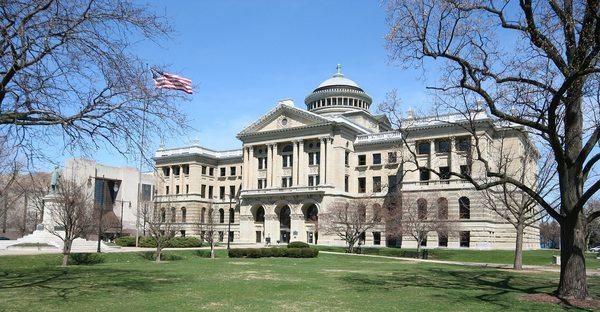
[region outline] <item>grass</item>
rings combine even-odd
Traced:
[[[436,260],[441,260],[465,262],[474,262],[504,264],[512,264],[514,260],[514,251],[510,250],[484,250],[462,249],[428,249],[429,255],[429,259]],[[560,250],[525,250],[523,256],[523,264],[528,265],[552,265],[553,255],[560,255]],[[402,251],[408,249],[388,248],[363,248],[363,253],[368,254],[374,254],[388,256],[398,256]],[[594,269],[600,268],[600,259],[596,259],[597,253],[586,253],[586,264],[587,268]],[[323,246],[317,246],[318,250],[341,252],[345,252],[345,248],[341,247]]]
[[[429,310],[434,311],[486,311],[509,310],[546,311],[562,310],[561,306],[519,301],[521,294],[554,291],[559,274],[545,273],[525,273],[459,266],[404,262],[392,259],[367,258],[342,255],[323,254],[313,259],[263,258],[259,259],[228,259],[224,250],[219,250],[215,260],[199,257],[195,251],[170,251],[166,253],[175,254],[179,260],[158,264],[145,259],[137,253],[117,253],[104,255],[106,263],[89,266],[58,267],[61,255],[14,256],[0,256],[0,311],[194,311],[198,310],[229,311],[273,311],[277,310],[298,311],[365,311]],[[590,277],[588,281],[592,295],[600,296],[600,277]]]

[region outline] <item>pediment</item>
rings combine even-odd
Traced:
[[[287,105],[280,105],[275,108],[261,117],[238,134],[238,136],[246,135],[254,133],[266,132],[278,130],[298,128],[307,126],[321,124],[329,122],[329,120],[316,114]]]

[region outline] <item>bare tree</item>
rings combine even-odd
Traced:
[[[600,219],[596,218],[586,225],[586,248],[595,247],[600,244]],[[600,200],[594,199],[589,201],[585,208],[585,214],[588,216],[600,210]]]
[[[537,192],[531,184],[525,184],[493,167],[481,141],[474,136],[473,161],[484,168],[486,180],[480,182],[467,174],[455,171],[449,174],[470,181],[478,190],[505,184],[512,184],[531,197],[553,218],[561,225],[561,271],[557,294],[563,298],[585,298],[588,294],[585,265],[585,224],[600,216],[600,211],[585,217],[583,207],[600,188],[600,180],[594,178],[600,155],[595,147],[600,137],[599,106],[600,94],[600,68],[599,63],[600,39],[598,35],[600,2],[596,1],[539,1],[523,0],[518,2],[499,0],[389,0],[388,6],[390,30],[387,39],[392,60],[424,68],[439,65],[435,70],[441,77],[439,83],[431,89],[441,103],[456,103],[457,99],[472,106],[481,100],[497,124],[534,136],[539,148],[549,150],[555,162],[559,189],[559,205],[553,205]],[[468,105],[450,105],[460,113],[467,115],[482,109],[469,110]]]
[[[208,209],[202,208],[201,218],[197,224],[197,229],[200,235],[200,239],[208,243],[210,247],[211,258],[215,258],[214,254],[215,244],[218,238],[218,232],[216,228],[216,220],[214,214],[214,210],[212,207],[212,203],[209,203]]]
[[[56,203],[47,203],[45,208],[50,210],[55,227],[49,229],[52,233],[63,241],[63,257],[62,266],[68,266],[68,258],[71,251],[73,241],[77,238],[85,238],[87,234],[91,233],[93,222],[93,214],[92,193],[85,184],[80,184],[73,180],[61,178],[57,193],[57,199]]]
[[[155,261],[161,263],[163,250],[170,239],[174,237],[178,229],[177,225],[173,219],[168,217],[167,212],[167,207],[170,207],[169,202],[155,202],[154,205],[147,206],[145,210],[147,214],[147,223],[148,232],[156,244]]]
[[[343,240],[347,246],[347,251],[352,254],[355,250],[355,245],[361,241],[367,231],[372,229],[376,226],[381,224],[382,220],[381,215],[384,211],[380,208],[371,214],[368,213],[369,201],[366,199],[354,199],[344,202],[335,202],[330,205],[328,212],[323,214],[319,224],[320,230],[327,234],[336,236]]]
[[[540,230],[540,239],[542,243],[544,243],[547,248],[558,248],[560,245],[560,225],[556,221],[552,220],[544,220],[539,224]]]
[[[520,189],[511,184],[506,183],[485,189],[483,193],[483,206],[494,212],[512,225],[516,231],[514,260],[513,265],[514,269],[522,270],[523,241],[525,229],[536,226],[547,215],[534,199]],[[553,159],[549,157],[541,157],[545,160],[538,161],[537,153],[532,150],[518,154],[510,146],[505,146],[501,139],[496,166],[507,175],[512,175],[522,183],[526,184],[531,172],[537,172],[537,179],[533,187],[537,193],[546,198],[550,198],[549,194],[556,191],[555,176],[556,172]]]
[[[124,155],[137,155],[144,145],[141,140],[145,132],[158,133],[183,129],[187,126],[186,118],[180,111],[174,93],[155,89],[146,62],[130,52],[137,41],[146,40],[157,43],[167,38],[172,31],[165,18],[152,12],[148,7],[123,0],[7,0],[2,2],[0,32],[0,136],[15,155],[25,156],[29,161],[39,157],[47,159],[49,151],[45,147],[51,145],[65,146],[65,150],[92,151],[107,145]]]

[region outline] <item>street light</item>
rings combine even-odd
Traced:
[[[229,199],[229,204],[228,219],[228,223],[227,242],[227,250],[231,249],[230,248],[231,236],[231,219],[232,203],[233,199],[236,199],[236,202],[238,198],[237,196],[233,196],[226,194],[222,194],[223,196],[227,196]]]

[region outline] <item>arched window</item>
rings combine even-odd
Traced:
[[[265,211],[263,207],[261,206],[256,210],[255,217],[255,222],[264,222],[265,220]]]
[[[381,220],[381,205],[380,205],[376,203],[372,205],[373,213],[373,221],[376,222],[380,222]]]
[[[366,205],[362,204],[359,204],[357,208],[358,208],[358,212],[359,220],[362,222],[366,222],[366,217],[367,209]]]
[[[464,197],[464,196],[459,198],[459,215],[460,219],[470,219],[470,201],[468,197]]]
[[[161,208],[161,219],[160,217],[161,222],[164,222],[162,223],[166,222],[166,212],[164,208]]]
[[[318,210],[315,204],[312,204],[307,208],[305,216],[306,221],[311,221],[315,222],[318,221]]]
[[[417,216],[419,220],[423,220],[427,219],[427,202],[425,199],[421,198],[417,200]]]
[[[187,217],[186,213],[186,209],[187,208],[183,207],[181,209],[181,222],[186,222],[186,217]]]
[[[176,222],[176,209],[177,208],[173,207],[171,209],[171,222]]]
[[[235,212],[233,208],[230,208],[229,211],[229,221],[230,223],[234,223],[235,217]]]
[[[290,229],[291,225],[291,210],[289,206],[286,205],[281,208],[279,215],[280,227],[280,228],[285,229]]]
[[[208,216],[207,214],[208,219],[208,223],[210,223],[210,224],[214,223],[213,214],[213,210],[211,207],[208,211]]]
[[[202,208],[201,211],[201,216],[200,221],[201,223],[205,223],[205,220],[206,208]]]
[[[438,219],[441,220],[447,220],[448,218],[448,201],[446,198],[442,197],[441,197],[437,200],[438,210]]]
[[[223,209],[219,209],[219,223],[224,223],[224,211]]]

